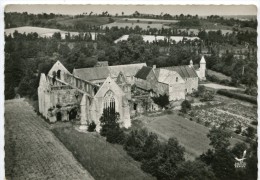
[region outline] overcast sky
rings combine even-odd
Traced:
[[[95,13],[100,13],[104,11],[108,11],[111,14],[115,15],[116,13],[121,14],[122,11],[126,15],[131,14],[137,11],[141,13],[152,14],[168,13],[172,15],[178,15],[182,13],[185,14],[189,14],[193,15],[198,14],[199,16],[212,15],[212,14],[217,15],[257,15],[257,7],[252,5],[181,5],[183,6],[177,5],[9,5],[5,7],[5,12],[23,12],[34,13],[36,14],[46,12],[44,13],[68,14],[73,15],[80,14],[84,12],[89,12],[93,11]]]

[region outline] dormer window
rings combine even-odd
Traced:
[[[178,77],[176,77],[176,82],[178,82]]]

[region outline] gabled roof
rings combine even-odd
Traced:
[[[163,67],[163,69],[166,69],[170,70],[175,71],[183,78],[189,78],[198,77],[198,76],[195,70],[192,66],[186,65],[182,66],[177,66],[167,67]]]
[[[88,68],[74,69],[73,71],[73,75],[77,76],[82,79],[85,80],[91,81],[94,80],[101,80],[106,79],[109,75],[113,78],[117,78],[117,77],[121,71],[123,73],[125,77],[134,76],[137,72],[140,69],[144,66],[146,66],[146,63],[139,63],[137,64],[118,65],[112,66],[94,67]]]
[[[135,77],[137,78],[146,80],[146,79],[148,75],[152,69],[152,67],[143,66],[136,74]]]
[[[180,75],[175,71],[167,70],[168,69],[164,69],[158,68],[160,69],[155,69],[155,74],[158,80],[158,82],[160,82],[166,84],[182,83],[184,83],[184,81]],[[176,82],[176,78],[178,78],[178,82]]]

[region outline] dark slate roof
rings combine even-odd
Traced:
[[[151,67],[144,66],[136,73],[135,77],[137,78],[146,80],[146,79],[148,75],[152,69]]]
[[[175,71],[183,78],[189,78],[198,77],[198,76],[194,68],[188,65],[183,65],[185,66],[176,66],[168,67],[164,67],[162,68],[170,70]]]

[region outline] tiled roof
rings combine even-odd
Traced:
[[[110,75],[109,70],[107,66],[103,67],[96,67],[88,68],[74,69],[73,71],[73,75],[77,76],[81,79],[90,81],[95,80],[105,79]]]
[[[112,66],[94,67],[90,68],[74,69],[73,71],[73,75],[77,76],[82,79],[85,80],[91,81],[94,80],[99,80],[106,79],[109,75],[113,78],[116,78],[119,74],[121,72],[123,73],[125,77],[132,76],[134,76],[137,72],[139,70],[144,66],[146,66],[146,63],[138,63],[140,64],[136,64],[120,65]]]
[[[137,78],[146,80],[146,79],[148,75],[152,69],[151,67],[144,66],[136,73],[135,77]]]
[[[111,76],[112,78],[117,77],[120,72],[122,72],[125,76],[126,77],[133,76],[144,66],[146,66],[146,63],[139,63],[137,64],[132,64],[122,65],[108,66]]]
[[[177,76],[179,78],[178,83],[183,82],[184,82],[180,76],[176,71],[173,71],[165,69],[157,68],[159,69],[155,69],[155,74],[158,80],[158,82],[160,82],[166,84],[170,84],[175,83],[176,79]]]
[[[163,67],[163,69],[167,69],[170,70],[175,71],[183,78],[187,78],[198,77],[198,76],[194,68],[188,65],[183,65],[185,66],[177,66],[167,67]]]

